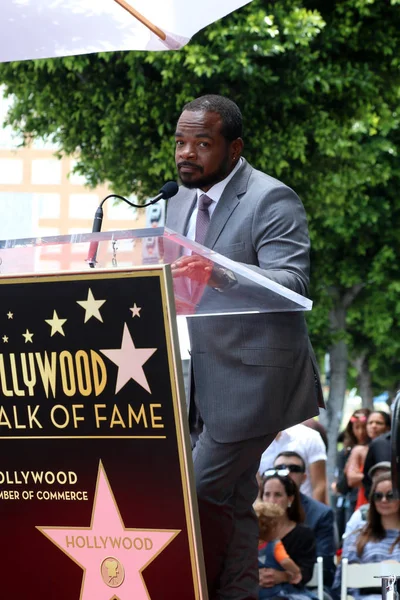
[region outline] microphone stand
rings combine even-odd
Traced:
[[[116,194],[110,194],[103,199],[96,211],[93,223],[92,233],[97,233],[101,231],[103,216],[103,205],[106,200],[110,198],[117,198],[136,208],[144,208],[152,205],[164,198],[167,199],[176,194],[179,188],[176,182],[167,182],[161,189],[159,193],[151,200],[144,204],[133,203],[123,196]],[[90,268],[95,268],[99,242],[90,242],[88,254],[86,261],[89,264]]]

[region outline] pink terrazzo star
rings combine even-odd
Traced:
[[[151,394],[151,392],[143,367],[145,363],[154,353],[158,349],[154,348],[145,348],[137,349],[130,334],[127,324],[125,322],[122,341],[120,349],[104,349],[100,351],[118,366],[118,371],[115,394],[131,379],[135,381]]]
[[[176,530],[161,531],[125,528],[104,470],[100,463],[90,527],[71,528],[61,527],[36,527],[84,570],[80,600],[141,600],[149,600],[150,598],[141,572],[157,557],[180,531]]]

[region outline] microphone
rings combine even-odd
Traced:
[[[167,181],[162,187],[157,195],[147,203],[141,205],[130,202],[125,197],[115,194],[110,194],[103,199],[96,211],[92,228],[92,233],[96,233],[101,231],[101,229],[103,218],[103,209],[102,207],[104,203],[108,198],[112,197],[120,199],[124,201],[131,206],[137,208],[143,208],[154,204],[161,199],[168,199],[177,194],[179,187],[175,181]],[[95,267],[99,242],[90,242],[88,254],[86,261],[92,269]]]
[[[149,203],[141,206],[145,207],[155,203],[161,199],[168,199],[173,196],[177,194],[179,188],[178,184],[174,181],[167,181],[162,187],[157,195]]]
[[[91,268],[95,267],[98,248],[100,242],[91,242],[89,246],[88,254],[86,260]],[[92,228],[92,233],[100,232],[102,224],[103,218],[103,209],[101,204],[97,209],[95,215]]]

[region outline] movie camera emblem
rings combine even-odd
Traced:
[[[125,576],[125,571],[123,566],[121,562],[114,557],[107,557],[102,561],[100,569],[102,578],[104,582],[108,587],[115,588],[121,586],[124,580]]]

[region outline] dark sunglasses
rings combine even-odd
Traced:
[[[289,475],[289,473],[305,473],[305,468],[299,465],[289,464],[283,464],[273,468],[268,469],[263,473],[263,477],[267,477],[272,475],[276,475],[284,477]]]
[[[383,500],[384,498],[388,502],[394,501],[395,497],[393,491],[390,491],[386,493],[387,494],[380,492],[374,492],[372,496],[372,497],[375,502],[379,502]]]

